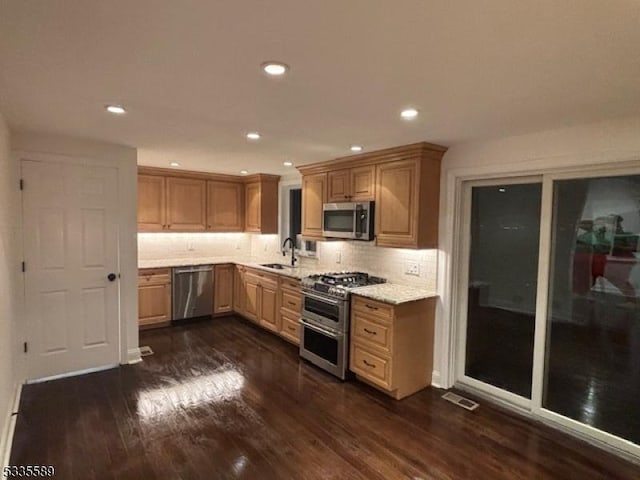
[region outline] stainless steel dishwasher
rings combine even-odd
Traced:
[[[198,265],[198,266],[180,267],[173,268],[173,303],[173,320],[180,320],[188,318],[213,315],[213,265]]]

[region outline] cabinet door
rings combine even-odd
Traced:
[[[234,276],[234,291],[233,295],[234,311],[244,316],[245,308],[246,286],[245,284],[243,267],[236,266]]]
[[[260,288],[257,283],[252,282],[247,280],[245,284],[245,305],[244,312],[246,317],[257,322],[258,318],[260,298],[259,292]]]
[[[174,231],[204,231],[206,227],[206,180],[175,177],[167,177],[166,181],[167,195],[167,208],[166,210],[168,229]]]
[[[351,185],[350,188],[351,201],[373,201],[375,197],[375,165],[370,165],[351,169],[350,178]]]
[[[261,326],[273,331],[279,332],[278,298],[278,294],[277,290],[263,285],[260,288],[260,316],[259,318]]]
[[[399,161],[378,165],[377,172],[376,229],[378,246],[390,246],[405,247],[415,246],[417,242],[418,204],[418,194],[417,190],[418,172],[417,161],[409,160],[405,161]]]
[[[235,270],[234,265],[216,265],[214,269],[214,313],[217,314],[231,312],[233,308],[234,271]]]
[[[138,289],[139,317],[139,326],[145,326],[171,321],[171,283],[162,284],[140,285]]]
[[[243,184],[230,182],[207,181],[207,230],[218,232],[239,232],[244,230],[244,217],[243,213],[244,193]]]
[[[151,175],[138,175],[138,231],[147,232],[161,231],[166,228],[165,205],[166,196],[165,183],[165,178],[161,176]]]
[[[245,231],[252,232],[260,232],[261,228],[261,192],[260,183],[250,183],[245,186]]]
[[[328,186],[327,191],[327,202],[342,202],[349,201],[351,197],[350,169],[343,169],[341,170],[332,171],[327,174],[327,182]]]
[[[326,194],[327,174],[316,174],[303,176],[302,183],[302,235],[310,237],[322,237],[323,219],[323,205],[326,200]]]

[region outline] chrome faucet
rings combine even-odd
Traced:
[[[295,256],[295,242],[291,237],[287,237],[284,241],[282,246],[282,250],[283,256],[286,256],[286,252],[285,250],[287,243],[290,243],[291,251],[291,267],[295,267],[295,262],[296,264],[297,259]]]

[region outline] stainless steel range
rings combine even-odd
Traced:
[[[358,287],[386,282],[386,280],[378,277],[373,277],[361,272],[341,272],[318,275],[314,275],[304,278],[302,282],[303,298],[301,329],[300,356],[338,377],[344,380],[347,374],[348,364],[350,304],[349,300],[351,290]]]

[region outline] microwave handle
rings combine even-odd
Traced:
[[[363,208],[362,204],[357,203],[355,206],[354,225],[354,229],[355,237],[358,238],[362,237],[367,214]]]

